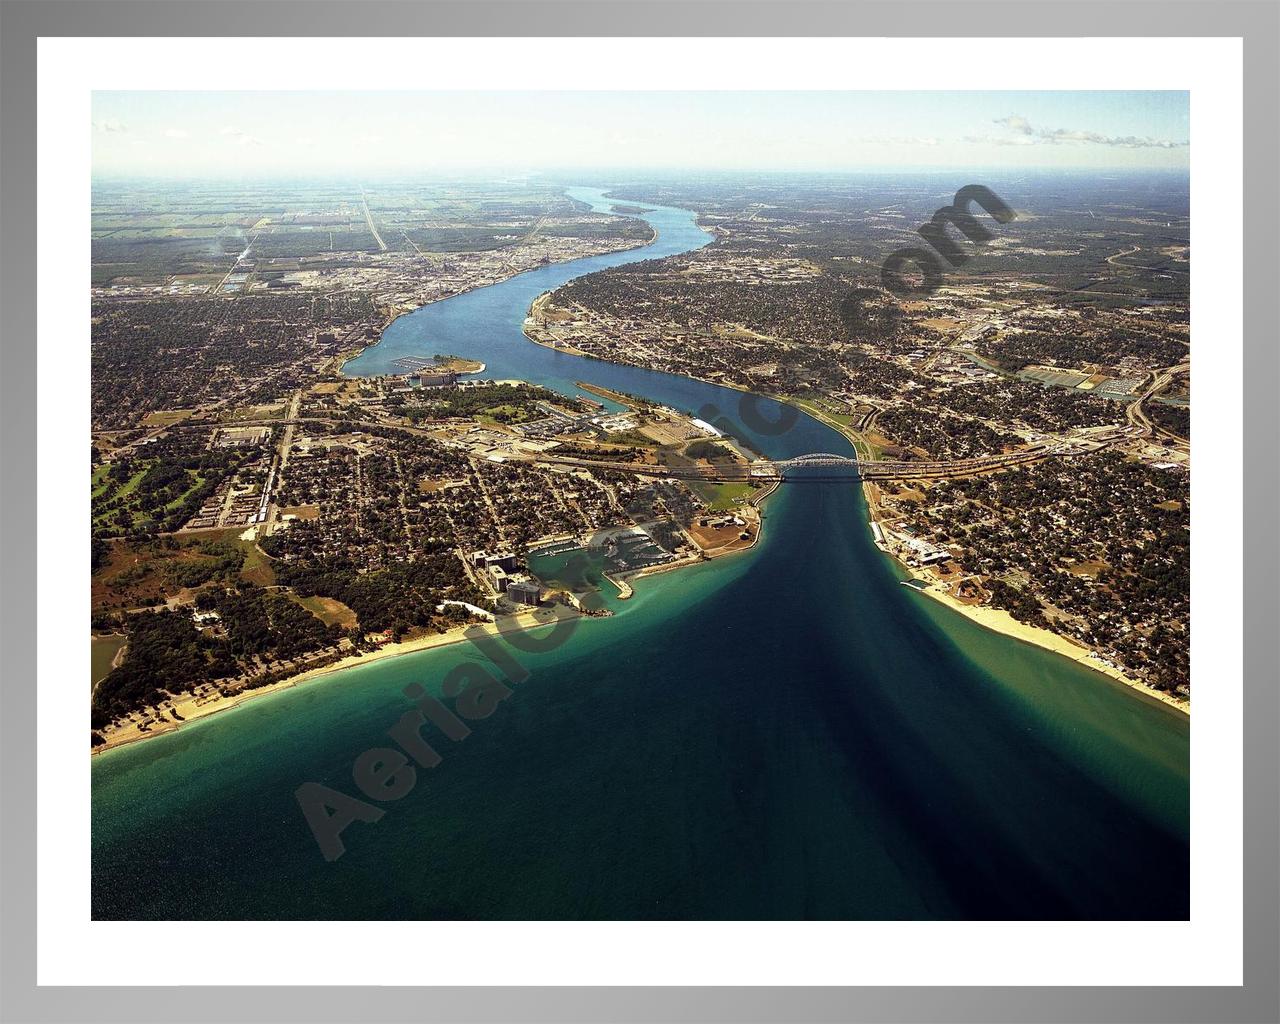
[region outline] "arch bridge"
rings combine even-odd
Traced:
[[[853,457],[824,453],[810,453],[781,460],[771,460],[772,465],[783,470],[793,468],[812,467],[841,467],[860,468],[867,464],[862,461]]]

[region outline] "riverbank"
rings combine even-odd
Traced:
[[[94,755],[113,749],[177,731],[184,726],[233,709],[261,697],[310,682],[341,671],[467,641],[469,631],[481,627],[488,635],[497,636],[549,625],[568,615],[578,617],[579,613],[562,606],[557,608],[544,607],[503,617],[494,624],[472,622],[458,625],[444,632],[424,635],[397,643],[387,643],[374,650],[357,654],[353,653],[323,665],[303,669],[269,685],[224,696],[204,698],[185,693],[173,701],[173,709],[181,720],[165,719],[143,731],[136,722],[103,735],[106,742],[91,749]]]
[[[733,546],[727,545],[705,548],[685,530],[689,542],[697,549],[696,553],[622,574],[602,573],[602,577],[618,591],[618,601],[629,600],[635,593],[634,581],[690,567],[731,555],[742,554],[754,549],[760,542],[764,527],[764,516],[759,508],[760,504],[776,490],[777,481],[772,481],[747,501],[753,514],[747,523],[754,528],[750,540]]]
[[[599,358],[568,344],[558,344],[540,339],[532,334],[530,330],[537,322],[536,318],[540,315],[545,316],[545,310],[553,295],[553,291],[547,291],[536,297],[530,307],[522,326],[524,336],[533,343],[554,351],[564,352],[584,358]]]
[[[885,545],[877,544],[878,548],[903,570],[925,585],[921,592],[987,629],[1019,641],[1032,644],[1073,660],[1122,684],[1145,696],[1190,715],[1190,702],[1168,694],[1131,677],[1100,654],[1050,630],[1022,623],[1003,609],[968,604],[956,598],[936,576],[907,565]],[[787,396],[775,395],[766,396],[791,406],[838,432],[850,442],[860,457],[871,457],[870,445],[857,431],[812,405]],[[553,292],[547,292],[538,296],[525,323],[525,335],[530,341],[548,348],[598,358],[564,345],[553,345],[532,335],[529,330],[551,299]],[[883,528],[872,485],[863,480],[862,486],[869,522]],[[647,571],[668,571],[687,563],[683,560]],[[741,391],[746,390],[723,382],[707,382]],[[754,547],[758,534],[749,547]]]
[[[877,542],[877,548],[914,579],[925,585],[921,588],[912,588],[991,631],[1059,654],[1130,688],[1140,694],[1190,715],[1190,702],[1154,688],[1128,675],[1097,652],[1053,631],[1023,623],[1004,610],[985,605],[969,605],[953,596],[946,585],[931,573],[906,564],[885,544]],[[860,452],[866,451],[867,442],[855,431],[819,410],[779,396],[771,396],[797,408],[840,433]],[[869,522],[881,531],[885,529],[872,483],[861,481]]]
[[[1097,652],[1053,631],[1023,623],[1001,609],[967,604],[955,598],[934,575],[917,571],[897,557],[887,546],[877,545],[883,553],[914,578],[927,585],[921,592],[992,631],[1022,642],[1030,643],[1068,658],[1125,685],[1138,693],[1190,715],[1190,702],[1156,689],[1128,675]],[[860,458],[875,458],[870,442],[855,430],[811,404],[788,396],[770,394],[765,397],[789,405],[839,433],[849,441]],[[534,336],[530,330],[552,298],[553,292],[545,292],[536,299],[525,322],[524,336],[530,341],[543,347],[596,359],[601,358],[566,345],[549,343]],[[861,481],[869,522],[882,527],[878,506],[869,482]],[[692,379],[746,393],[746,389],[724,381],[709,381],[694,375],[687,375]],[[654,568],[664,572],[685,563],[681,563]]]
[[[168,743],[139,744],[92,762],[92,912],[96,920],[569,919],[773,920],[1074,919],[1186,920],[1187,909],[1189,722],[1060,656],[980,629],[908,594],[869,543],[859,492],[851,486],[791,486],[769,503],[770,537],[751,556],[642,583],[622,615],[529,662],[533,677],[464,743],[438,747],[444,763],[408,797],[386,803],[382,824],[348,829],[342,862],[325,867],[295,794],[309,780],[350,795],[352,756],[381,742],[405,712],[404,683],[473,656],[469,646],[333,676],[323,688],[257,704]],[[687,211],[658,212],[665,244],[631,255],[542,269],[444,305],[436,303],[389,331],[377,356],[348,368],[353,375],[376,375],[401,357],[436,349],[486,361],[495,377],[530,380],[567,395],[581,379],[671,408],[716,409],[732,422],[738,398],[680,377],[573,359],[528,343],[518,325],[536,297],[575,276],[705,245]],[[804,415],[783,436],[742,426],[768,459],[845,449],[827,426]],[[379,885],[316,884],[336,872],[350,879],[378,876]],[[939,622],[961,643],[918,643]],[[511,861],[515,848],[535,856],[535,877]],[[442,733],[435,721],[422,738],[436,749]]]
[[[532,302],[522,325],[522,334],[526,340],[548,350],[565,353],[611,365],[644,370],[648,368],[641,365],[612,360],[600,355],[579,349],[567,343],[549,341],[533,335],[530,330],[538,324],[535,314],[542,314],[553,297],[553,290],[540,293]],[[683,378],[711,386],[737,392],[744,395],[753,393],[747,388],[734,382],[723,380],[715,380],[692,373],[680,373]],[[608,390],[596,385],[584,386],[583,382],[575,382],[577,386],[596,394]],[[792,401],[781,396],[763,395],[781,403],[795,405]],[[630,405],[634,398],[630,396],[624,396],[631,400],[613,399],[621,404]]]
[[[384,311],[382,327],[377,333],[376,339],[367,344],[347,350],[335,357],[320,379],[324,379],[332,373],[344,374],[346,365],[380,343],[385,332],[400,319],[425,307],[503,283],[537,268],[525,268],[493,281],[480,281],[469,284],[447,295],[439,295],[418,303],[400,302],[382,307]],[[579,260],[630,252],[653,244],[658,239],[658,233],[655,229],[649,240],[633,240],[625,245],[594,253],[553,260],[547,266],[575,262]],[[479,374],[486,370],[485,364],[481,361],[479,369],[455,371],[466,374]]]

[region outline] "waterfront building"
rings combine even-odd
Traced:
[[[505,591],[507,598],[519,604],[535,606],[539,603],[540,593],[540,586],[529,577],[520,576],[510,578]]]

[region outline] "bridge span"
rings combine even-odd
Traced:
[[[675,466],[629,462],[608,462],[543,454],[532,457],[532,461],[622,472],[638,475],[716,482],[815,482],[843,479],[879,480],[944,479],[997,471],[1053,457],[1070,457],[1096,451],[1125,436],[1125,429],[1070,439],[1048,439],[1012,451],[963,459],[933,461],[917,460],[868,460],[822,452],[775,460],[760,459],[748,464]]]
[[[759,459],[750,463],[674,466],[636,462],[610,461],[512,451],[508,457],[515,461],[626,473],[635,475],[715,482],[813,482],[860,479],[866,481],[954,478],[1001,470],[1051,457],[1069,457],[1089,453],[1143,432],[1140,427],[1128,425],[1101,429],[1091,428],[1074,436],[1045,439],[1011,451],[965,459],[935,461],[915,460],[868,460],[826,452],[815,452],[778,460]],[[326,424],[343,428],[388,429],[425,437],[435,436],[425,428],[389,422],[294,414],[282,419],[247,419],[234,421],[237,426],[259,425],[288,426],[307,423]],[[209,422],[190,420],[168,428],[210,427]]]

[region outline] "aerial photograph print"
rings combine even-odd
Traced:
[[[1184,91],[456,91],[96,91],[91,110],[91,468],[90,622],[91,903],[94,920],[889,921],[1186,921],[1190,916],[1190,107]]]

